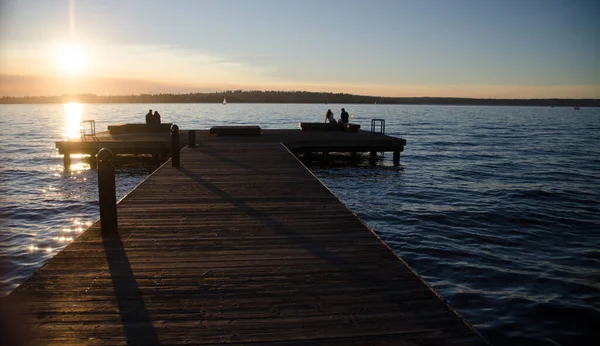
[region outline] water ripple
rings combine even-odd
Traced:
[[[596,326],[600,324],[600,147],[600,110],[532,107],[452,107],[430,106],[341,105],[351,111],[351,120],[368,129],[370,118],[385,118],[387,133],[408,139],[400,167],[393,167],[391,154],[380,156],[376,168],[364,162],[355,167],[313,168],[318,177],[369,225],[433,287],[491,342],[497,345],[577,345],[600,339]],[[0,119],[11,124],[0,137],[3,152],[0,157],[1,233],[0,263],[0,287],[3,295],[12,290],[97,218],[96,176],[83,159],[76,159],[79,169],[66,173],[52,142],[60,139],[64,121],[60,105],[15,105],[0,107]],[[110,105],[86,105],[84,118],[96,120],[97,129],[105,129],[109,123],[142,121],[146,109],[160,109],[164,122],[175,122],[182,128],[205,129],[215,125],[234,124],[259,125],[264,128],[297,128],[300,121],[321,121],[326,106],[321,105],[151,104],[114,104]],[[117,169],[117,195],[122,196],[150,173],[155,166],[140,163]]]

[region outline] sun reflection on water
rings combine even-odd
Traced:
[[[78,219],[73,219],[71,225],[62,229],[60,234],[51,238],[51,244],[47,241],[40,241],[38,244],[32,243],[26,247],[27,251],[30,253],[43,252],[54,255],[54,254],[73,241],[79,234],[83,232],[94,223],[90,221],[82,221]]]
[[[70,167],[71,173],[73,175],[78,174],[85,170],[89,170],[91,168],[89,164],[90,163],[81,162],[77,162],[79,163],[72,163]],[[72,157],[73,159],[73,154]]]
[[[64,126],[62,135],[64,138],[71,139],[79,138],[81,135],[81,123],[82,113],[83,107],[81,103],[72,102],[64,104],[65,128]]]

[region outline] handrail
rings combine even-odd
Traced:
[[[85,120],[81,122],[80,127],[81,137],[87,136],[95,136],[95,120]]]
[[[371,133],[374,133],[385,134],[385,119],[371,119]],[[379,132],[377,132],[377,125],[379,125]]]

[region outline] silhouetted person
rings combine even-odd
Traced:
[[[156,111],[154,111],[154,124],[157,125],[161,123],[161,121],[160,114]]]
[[[325,115],[326,122],[335,123],[336,123],[336,121],[334,117],[333,112],[329,109],[328,109]]]
[[[148,125],[152,123],[153,114],[152,113],[152,109],[150,109],[148,113],[147,113],[145,118],[146,122],[147,125],[148,123]]]
[[[341,122],[344,123],[348,123],[349,121],[349,113],[344,110],[346,109],[342,108],[341,111]]]

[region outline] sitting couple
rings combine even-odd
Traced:
[[[326,121],[327,122],[331,123],[335,123],[337,122],[335,118],[331,109],[328,109],[325,115]],[[349,121],[349,116],[348,111],[347,113],[343,107],[341,110],[341,115],[340,122],[343,123],[348,123]]]
[[[160,115],[156,110],[153,115],[151,108],[148,113],[146,115],[146,124],[151,125],[159,125],[161,122]]]

